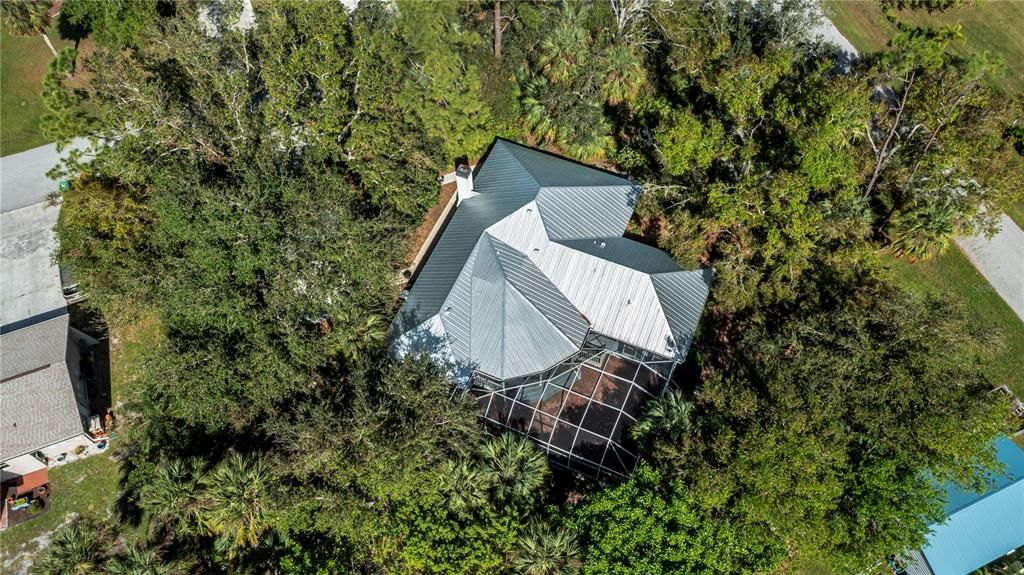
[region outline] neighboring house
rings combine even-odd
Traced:
[[[998,460],[1006,467],[1005,473],[993,477],[991,487],[983,493],[965,492],[952,485],[947,487],[946,521],[933,527],[925,546],[903,557],[904,571],[909,575],[965,575],[981,568],[1017,550],[1018,558],[1024,545],[1024,452],[1007,437],[996,442]]]
[[[396,355],[426,352],[448,368],[453,378],[479,400],[486,421],[494,428],[527,434],[545,448],[553,462],[595,477],[624,475],[636,466],[637,454],[628,432],[643,401],[662,396],[677,364],[684,360],[708,294],[711,270],[685,271],[665,252],[623,236],[641,190],[626,178],[499,139],[472,173],[463,167],[458,174],[458,207],[417,276],[390,331]]]
[[[81,349],[96,342],[92,338],[71,328],[59,268],[50,261],[54,243],[53,229],[60,209],[49,204],[47,197],[58,185],[44,175],[56,162],[57,156],[51,145],[36,149],[3,158],[0,167],[0,340],[0,494],[3,498],[0,510],[0,529],[15,524],[47,508],[50,502],[48,467],[73,458],[78,447],[96,448],[85,429],[90,415],[88,396],[80,377]]]

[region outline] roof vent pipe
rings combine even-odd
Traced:
[[[457,167],[456,172],[457,198],[457,205],[478,194],[473,189],[473,176],[471,167],[462,163]]]

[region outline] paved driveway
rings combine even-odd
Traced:
[[[1001,231],[989,241],[982,236],[963,238],[956,238],[956,242],[979,271],[1020,318],[1024,321],[1024,231],[1011,219],[1005,213],[1001,217]]]
[[[45,201],[50,193],[57,191],[59,183],[46,175],[48,171],[57,165],[61,158],[65,158],[72,149],[87,149],[88,141],[83,138],[75,138],[62,153],[58,153],[55,144],[48,144],[12,155],[4,156],[0,161],[0,211],[4,213]]]

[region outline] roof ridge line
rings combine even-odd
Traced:
[[[513,284],[507,280],[505,282],[506,288],[510,288],[514,291],[538,313],[563,339],[574,346],[576,345],[555,323],[551,321],[549,317],[545,314],[524,294]],[[503,327],[503,331],[508,328],[507,324]],[[581,317],[586,317],[577,310]],[[505,305],[503,297],[503,306]],[[572,308],[576,309],[574,304]],[[573,304],[569,302],[571,306]]]
[[[542,187],[533,174],[523,163],[521,159],[513,152],[509,149],[505,148],[506,153],[510,156],[519,167],[528,177],[538,189],[538,194],[541,187]],[[504,144],[510,144],[524,148],[528,150],[531,148],[514,143],[510,141],[499,138],[496,138],[495,142],[500,142]],[[537,194],[535,193],[533,198],[535,199]],[[481,164],[484,162],[481,159]]]
[[[544,273],[528,255],[505,242],[492,236],[487,230],[483,233],[489,237],[494,254],[502,273],[506,285],[513,288],[529,305],[569,343],[575,344],[534,302],[508,279],[501,256],[494,246],[494,241],[519,254],[536,267],[541,276],[559,293],[578,315],[586,321],[589,327],[592,327],[592,323],[586,316],[551,279],[548,275]]]
[[[566,244],[565,242],[610,239],[624,239],[642,245],[647,245],[623,236],[614,237],[612,236],[596,236],[592,238],[585,238],[565,240],[550,240],[550,243],[555,243],[565,248],[584,255],[630,271],[639,274],[650,277],[664,273],[677,273],[675,272],[660,272],[656,274],[645,272],[620,263],[576,248]]]

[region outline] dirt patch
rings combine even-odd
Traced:
[[[427,213],[423,221],[413,232],[410,237],[409,250],[403,262],[406,265],[410,265],[426,240],[430,232],[438,221],[445,207],[456,192],[456,182],[441,185],[439,200]]]
[[[74,519],[78,517],[78,513],[69,513],[61,524],[55,528],[40,535],[28,541],[18,554],[14,554],[2,562],[3,573],[8,573],[14,575],[22,575],[28,572],[37,554],[48,547],[51,541],[53,534],[58,530],[71,523]]]

